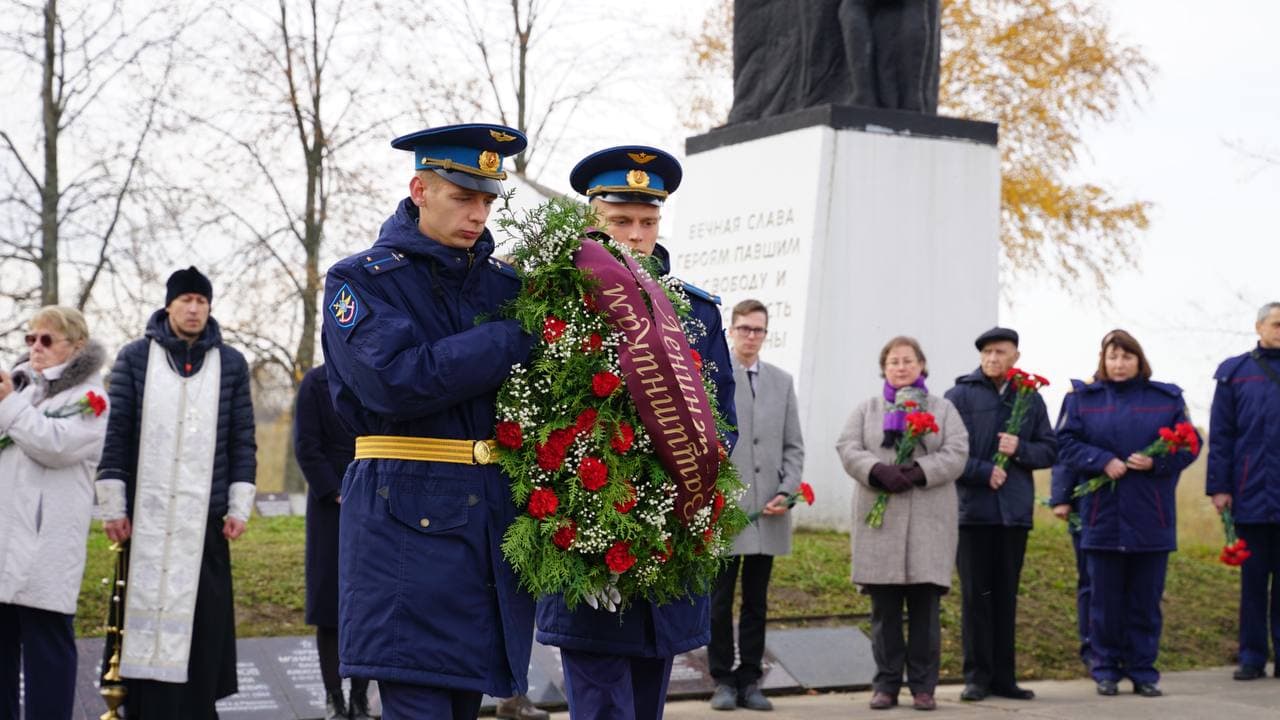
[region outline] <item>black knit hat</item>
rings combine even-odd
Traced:
[[[165,307],[169,306],[176,297],[188,293],[193,293],[202,295],[211,303],[213,296],[211,281],[194,266],[185,269],[176,271],[166,280],[166,290]]]

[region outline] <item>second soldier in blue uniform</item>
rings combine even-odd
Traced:
[[[698,589],[687,598],[660,605],[641,600],[634,601],[620,617],[606,607],[579,606],[570,611],[560,595],[539,599],[537,608],[538,642],[560,647],[570,713],[574,720],[655,720],[661,718],[674,655],[708,644],[710,634],[708,596]],[[627,146],[602,150],[582,160],[571,173],[572,188],[587,197],[611,238],[661,262],[664,273],[670,271],[667,251],[657,243],[662,201],[678,187],[682,174],[679,163],[668,153],[651,147]],[[694,286],[684,285],[692,307],[688,323],[693,347],[706,362],[713,363],[717,408],[730,425],[736,425],[733,403],[734,382],[717,299]]]
[[[501,306],[516,295],[520,284],[513,270],[490,257],[495,244],[485,224],[501,187],[503,158],[523,151],[527,139],[515,129],[493,125],[462,125],[426,130],[396,139],[391,145],[414,153],[416,171],[406,197],[382,227],[373,248],[335,264],[327,273],[323,343],[335,409],[357,436],[355,458],[343,480],[339,548],[339,643],[342,675],[379,680],[385,718],[476,718],[483,692],[500,698],[525,692],[532,631],[533,599],[520,590],[500,550],[502,534],[518,512],[511,500],[507,481],[490,459],[496,392],[514,364],[525,361],[533,340],[512,320],[498,320]]]

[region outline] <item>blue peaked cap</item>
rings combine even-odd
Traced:
[[[457,185],[473,190],[495,194],[502,193],[501,181],[508,177],[502,166],[504,158],[518,154],[527,147],[527,137],[518,130],[501,125],[477,123],[430,128],[398,137],[391,141],[392,148],[414,152],[415,158],[415,170],[431,170]]]
[[[580,161],[570,173],[570,183],[574,190],[590,198],[598,197],[607,202],[637,202],[659,205],[678,188],[682,178],[682,167],[672,155],[660,149],[647,146],[632,145],[609,148],[592,154]]]

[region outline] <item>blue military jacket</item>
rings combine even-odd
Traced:
[[[583,603],[570,612],[560,595],[539,598],[537,608],[537,639],[541,643],[579,651],[638,657],[668,657],[705,645],[710,639],[709,605],[707,591],[703,589],[692,592],[688,597],[659,605],[642,600],[636,601],[622,614],[593,609]],[[692,304],[690,316],[697,321],[690,333],[693,347],[705,361],[715,364],[712,376],[717,389],[716,400],[718,410],[731,426],[736,426],[732,367],[717,300],[698,288],[686,285],[686,293]],[[653,254],[661,261],[664,275],[669,271],[667,251],[659,245]],[[731,448],[737,437],[736,431],[729,433],[728,440]]]
[[[1264,362],[1280,376],[1280,350],[1259,348],[1257,361],[1248,353],[1224,361],[1214,375],[1217,382],[1212,406],[1206,490],[1207,494],[1227,493],[1233,497],[1232,511],[1236,520],[1243,523],[1280,523],[1280,386],[1269,377],[1258,362]]]
[[[945,393],[962,417],[969,435],[969,454],[963,473],[957,481],[959,500],[959,521],[961,525],[996,525],[1012,527],[1031,527],[1035,492],[1032,471],[1052,466],[1057,456],[1057,440],[1041,395],[1034,393],[1019,434],[1019,447],[1006,466],[1007,480],[999,490],[992,490],[990,484],[999,433],[1003,432],[1011,414],[1017,391],[1010,382],[1000,393],[980,369],[956,379],[957,385]]]
[[[1078,483],[1102,474],[1110,459],[1126,460],[1130,454],[1141,451],[1158,439],[1158,430],[1187,420],[1182,392],[1176,385],[1136,379],[1117,383],[1106,381],[1088,383],[1073,379],[1074,390],[1065,397],[1058,430],[1060,463],[1078,476]],[[1186,451],[1154,458],[1154,467],[1148,471],[1130,470],[1116,482],[1114,491],[1105,486],[1081,499],[1082,549],[1128,552],[1172,551],[1176,549],[1176,519],[1175,490],[1181,472],[1196,458]]]
[[[518,589],[517,581],[500,550],[502,535],[519,511],[510,500],[509,483],[495,465],[470,465],[367,458],[352,462],[343,479],[339,545],[339,627],[340,669],[343,675],[484,692],[500,697],[525,692],[532,631],[532,598]],[[487,230],[470,251],[447,247],[418,232],[418,209],[407,198],[384,224],[374,248],[333,265],[326,279],[323,343],[334,406],[342,421],[358,435],[387,435],[455,439],[483,439],[493,436],[495,393],[514,365],[525,360],[533,341],[513,320],[497,320],[501,306],[517,294],[520,282],[510,268],[490,258],[494,243]]]

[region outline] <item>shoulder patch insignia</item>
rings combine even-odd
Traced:
[[[518,280],[519,275],[513,266],[494,257],[488,257],[488,264],[490,269],[503,275]]]
[[[337,328],[348,332],[369,313],[362,302],[348,284],[344,283],[329,301],[326,306]]]
[[[411,263],[403,253],[396,251],[388,251],[384,249],[379,249],[358,257],[365,271],[373,275],[377,275],[395,269],[406,266]]]
[[[687,294],[697,297],[717,305],[721,305],[721,298],[691,284],[684,281],[683,288]]]

